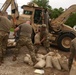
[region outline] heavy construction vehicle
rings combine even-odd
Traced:
[[[62,14],[57,18],[54,20],[50,22],[49,27],[49,33],[51,34],[50,38],[51,44],[56,45],[62,50],[65,51],[69,51],[70,45],[71,40],[75,37],[76,31],[72,28],[64,24],[68,18],[72,13],[76,12],[76,5],[73,5],[71,6]],[[23,15],[26,16],[27,16],[27,15],[31,17],[32,22],[32,26],[34,30],[35,33],[37,29],[37,26],[42,24],[44,19],[41,20],[41,13],[45,13],[44,12],[45,9],[41,8],[36,5],[37,6],[32,5],[32,7],[29,3],[29,5],[23,5],[22,7],[23,11]]]
[[[76,31],[72,28],[64,24],[65,22],[68,18],[73,12],[76,12],[76,5],[73,5],[71,6],[62,14],[57,18],[56,19],[49,22],[49,32],[51,36],[50,37],[51,44],[56,45],[62,50],[65,51],[69,51],[70,45],[71,40],[75,37],[76,33]],[[41,14],[44,13],[45,9],[44,9],[40,7],[34,3],[30,3],[26,5],[24,5],[21,7],[23,10],[23,14],[19,15],[18,11],[16,6],[17,6],[15,2],[15,0],[6,0],[6,1],[2,7],[3,8],[1,8],[4,13],[10,4],[13,6],[11,6],[12,12],[14,14],[11,14],[13,21],[15,18],[15,23],[13,24],[18,25],[19,25],[27,20],[30,20],[31,22],[31,24],[33,28],[33,32],[32,36],[34,37],[34,35],[36,32],[39,26],[40,24],[41,26],[44,21],[44,18],[43,20],[44,14],[43,17],[42,16],[41,18]]]

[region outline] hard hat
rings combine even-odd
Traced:
[[[41,24],[43,25],[41,26],[46,28],[46,24]]]

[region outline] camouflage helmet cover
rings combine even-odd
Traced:
[[[46,28],[46,24],[42,24],[42,27]]]

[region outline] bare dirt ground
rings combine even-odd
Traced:
[[[4,62],[0,67],[0,75],[36,75],[34,72],[35,68],[32,66],[30,66],[24,63],[23,60],[24,57],[26,53],[29,53],[27,48],[25,47],[23,47],[20,51],[17,61],[13,62],[15,61],[12,61],[13,52],[14,48],[10,49],[7,50],[7,55],[5,57]],[[50,69],[52,68],[45,68],[43,69],[45,73],[43,74],[46,75],[68,75],[68,72],[66,71],[60,70],[62,71],[57,70],[54,68]],[[46,52],[46,51],[42,49],[42,50],[39,51],[39,53],[41,53],[45,54]],[[60,51],[59,52],[65,55],[68,55],[68,53]],[[38,75],[38,74],[37,73],[37,75]]]
[[[35,68],[32,66],[30,66],[24,63],[23,60],[24,57],[26,53],[29,53],[27,48],[25,47],[23,47],[20,51],[17,61],[13,62],[15,61],[12,61],[13,52],[14,48],[9,49],[8,48],[7,53],[5,57],[4,62],[0,67],[0,75],[41,75],[39,74],[35,74],[34,72]],[[50,69],[52,68],[43,68],[44,72],[44,75],[69,75],[67,71],[61,70],[62,71],[57,70],[54,68]],[[67,52],[63,52],[59,50],[59,53],[63,54],[67,56],[70,54]],[[43,49],[38,52],[41,53],[46,54],[46,51]],[[57,49],[56,48],[52,48],[51,46],[52,51],[53,49]]]
[[[15,61],[12,61],[13,51],[9,49],[6,56],[5,57],[4,62],[0,67],[0,75],[34,75],[33,71],[34,71],[33,67],[28,65],[23,62],[23,59],[27,51],[21,50],[19,55],[17,61],[13,62]],[[26,50],[28,48],[25,47],[24,49]],[[24,52],[23,53],[23,51],[24,51]]]

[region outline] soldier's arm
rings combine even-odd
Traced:
[[[16,27],[14,30],[14,34],[13,35],[15,36],[17,32],[18,30],[19,32],[19,27]]]
[[[45,32],[42,39],[41,38],[41,43],[47,39],[47,35],[46,32]]]
[[[41,43],[46,39],[44,36],[40,42]]]

